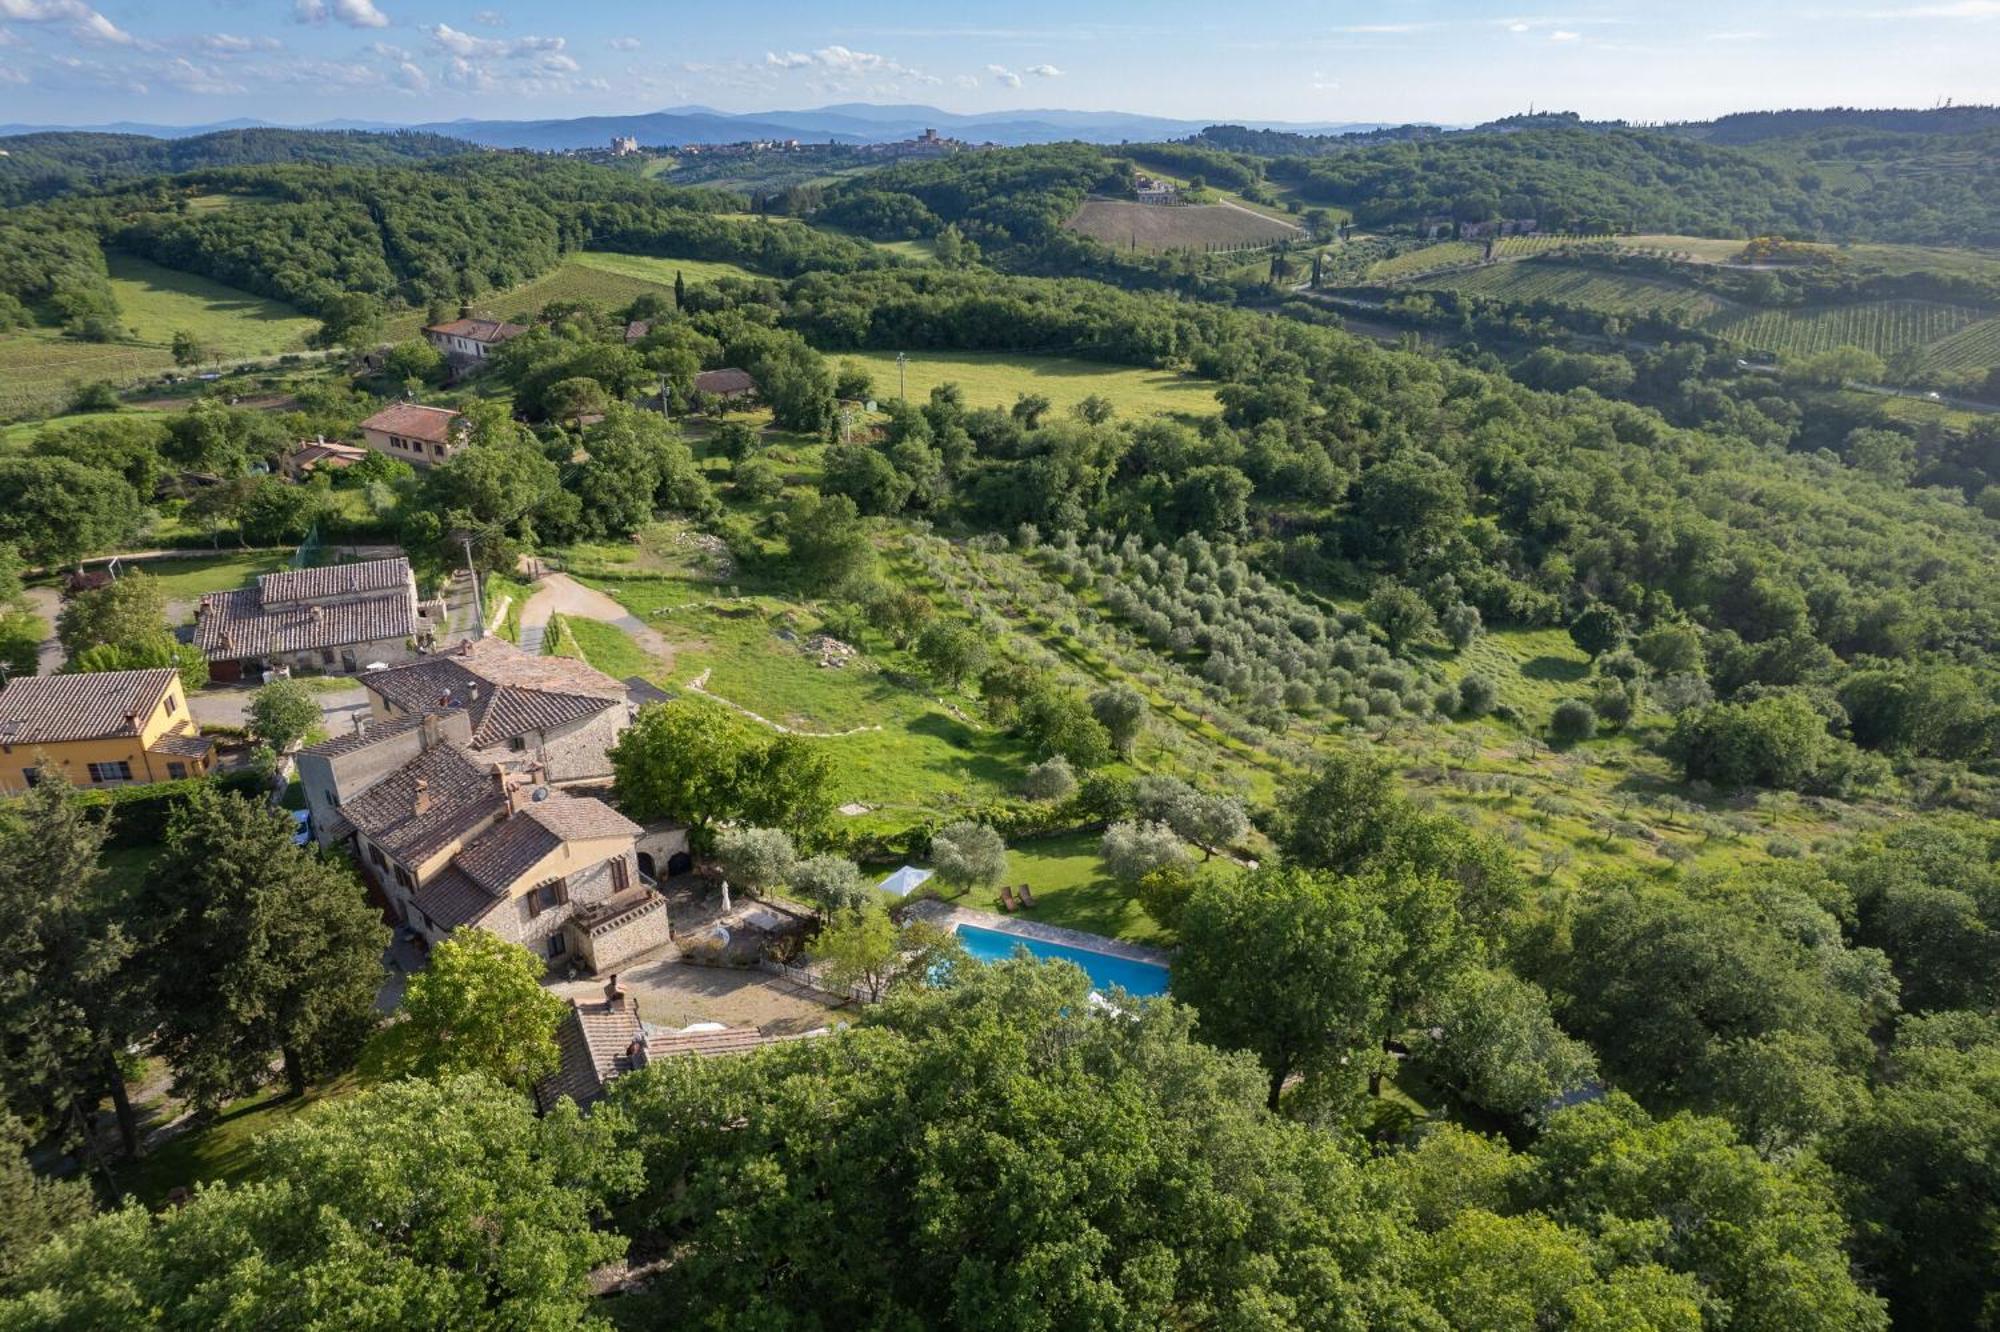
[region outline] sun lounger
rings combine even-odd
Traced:
[[[1031,891],[1028,885],[1024,883],[1018,886],[1016,890],[1020,902],[1023,908],[1032,909],[1036,905]]]
[[[1003,910],[1009,913],[1016,911],[1017,907],[1011,888],[1003,885],[1000,890],[1000,897]]]

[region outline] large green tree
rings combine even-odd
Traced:
[[[1402,872],[1356,877],[1283,867],[1203,882],[1183,908],[1171,981],[1174,997],[1199,1011],[1201,1037],[1225,1048],[1250,1050],[1258,1056],[1268,1074],[1267,1103],[1275,1109],[1286,1083],[1295,1073],[1321,1080],[1324,1093],[1336,1100],[1354,1074],[1380,1072],[1379,1045],[1414,1015],[1418,1002],[1437,992],[1460,961],[1462,951],[1453,891],[1442,880]]]
[[[205,788],[175,809],[144,889],[148,927],[147,969],[153,975],[160,1022],[158,1049],[173,1069],[178,1093],[209,1110],[262,1084],[277,1056],[293,1093],[352,1065],[379,1020],[375,1005],[389,931],[347,867],[292,844],[293,820],[261,802]]]
[[[18,1115],[53,1125],[65,1147],[82,1148],[95,1159],[94,1113],[107,1091],[113,1099],[126,1152],[137,1150],[137,1134],[118,1055],[145,1028],[145,1006],[136,969],[131,964],[135,943],[120,922],[99,860],[106,835],[103,824],[90,818],[59,775],[46,778],[0,818],[0,909],[12,926],[0,936],[0,1068],[9,1104]]]
[[[717,823],[736,819],[803,838],[817,831],[831,813],[832,762],[820,746],[799,736],[781,735],[767,739],[716,703],[689,697],[645,708],[610,753],[623,807],[639,819],[672,818],[685,822],[698,849],[708,850]]]
[[[337,1327],[382,1332],[418,1328],[515,1332],[594,1327],[589,1273],[624,1254],[625,1241],[602,1226],[609,1204],[638,1185],[634,1157],[609,1141],[609,1124],[584,1118],[567,1102],[539,1118],[521,1095],[471,1075],[434,1080],[408,1079],[334,1102],[258,1138],[249,1149],[248,1183],[209,1185],[185,1206],[155,1214],[136,1202],[64,1233],[26,1261],[10,1298],[0,1297],[0,1324],[15,1329]]]
[[[382,1033],[377,1053],[383,1068],[426,1077],[477,1074],[524,1093],[557,1071],[561,1060],[556,1031],[567,1005],[541,984],[547,967],[535,954],[484,929],[460,929],[434,948],[424,969],[410,979],[397,1021]]]

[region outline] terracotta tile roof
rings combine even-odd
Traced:
[[[361,423],[361,428],[433,443],[450,443],[460,414],[450,409],[426,406],[412,403],[395,403],[379,411]]]
[[[255,588],[204,596],[198,606],[194,641],[210,660],[232,660],[390,640],[416,638],[428,628],[418,617],[414,593],[388,593],[363,600],[320,605],[294,603],[273,608],[264,607]]]
[[[297,469],[306,469],[323,462],[334,468],[346,467],[367,456],[368,450],[363,447],[331,441],[307,441],[298,445],[288,460]]]
[[[566,796],[559,792],[551,792],[549,798],[526,805],[522,813],[565,841],[610,837],[638,837],[644,829],[607,804],[593,797]]]
[[[488,892],[460,870],[455,862],[418,887],[412,896],[414,903],[436,926],[451,929],[477,921],[504,899]]]
[[[598,715],[610,707],[624,705],[626,686],[574,659],[532,655],[499,638],[486,638],[411,663],[368,674],[363,683],[373,692],[406,711],[462,707],[472,712],[474,746],[495,746],[535,731],[544,731]]]
[[[375,743],[417,728],[422,724],[423,718],[420,713],[393,718],[369,721],[364,728],[300,749],[299,754],[331,759],[365,748]]]
[[[257,587],[260,603],[268,609],[299,602],[322,601],[338,597],[399,589],[410,586],[413,580],[411,566],[406,558],[397,557],[354,563],[283,571],[259,576]]]
[[[482,343],[491,344],[503,343],[528,331],[526,326],[491,319],[473,318],[462,318],[426,327],[424,333],[463,338]]]
[[[502,895],[533,867],[563,845],[563,838],[535,819],[517,813],[484,834],[453,859],[454,867],[485,891],[497,897]]]
[[[694,381],[695,392],[724,396],[752,391],[755,387],[754,380],[747,371],[736,368],[725,368],[698,373]]]
[[[634,320],[627,323],[624,332],[624,341],[629,344],[639,341],[646,337],[651,331],[651,322],[642,320]]]
[[[644,1032],[636,1001],[629,997],[595,1003],[573,1002],[557,1032],[561,1058],[560,1072],[540,1085],[541,1097],[548,1103],[566,1095],[581,1106],[600,1098],[607,1083],[621,1074],[644,1065],[645,1055],[627,1053]]]
[[[135,715],[142,726],[178,677],[171,667],[142,670],[17,677],[0,690],[0,743],[26,744],[134,735],[138,729],[127,717]]]
[[[500,816],[506,804],[491,773],[453,745],[441,745],[430,750],[385,777],[342,806],[342,811],[357,829],[405,864],[414,865],[433,855],[480,824]],[[422,813],[416,810],[419,780],[429,805]]]
[[[150,747],[150,751],[176,757],[206,758],[212,750],[214,740],[183,729],[160,738]]]

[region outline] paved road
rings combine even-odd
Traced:
[[[595,620],[613,625],[632,638],[637,645],[670,667],[674,650],[664,637],[609,596],[579,583],[562,573],[549,573],[542,578],[535,592],[522,607],[520,626],[520,646],[526,653],[542,653],[546,628],[552,614]]]
[[[190,709],[197,721],[205,725],[244,726],[249,702],[256,687],[247,685],[206,689],[190,697]],[[321,707],[323,725],[330,736],[346,735],[354,729],[355,718],[367,716],[369,710],[368,695],[362,687],[355,685],[335,691],[317,692],[315,696]]]
[[[66,655],[54,634],[54,623],[60,608],[61,596],[56,588],[44,586],[36,586],[25,589],[27,599],[32,609],[43,621],[47,629],[47,635],[40,644],[38,674],[49,675],[60,671],[66,659]]]

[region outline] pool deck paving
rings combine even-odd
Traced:
[[[926,920],[948,929],[962,924],[1013,934],[1047,943],[1101,953],[1134,962],[1166,967],[1171,964],[1171,954],[1166,951],[1109,937],[956,905],[928,898],[911,906],[907,914]]]

